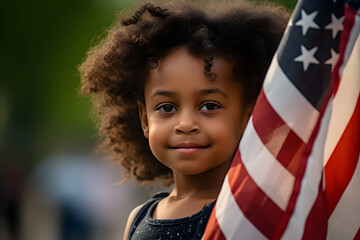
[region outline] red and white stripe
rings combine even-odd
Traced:
[[[339,61],[334,70],[334,94],[328,97],[326,107],[319,113],[288,79],[279,66],[275,56],[268,72],[261,92],[230,169],[225,180],[214,211],[204,235],[204,239],[345,239],[360,238],[360,97],[360,17],[359,13],[348,7],[346,11],[346,20],[342,36]]]
[[[329,127],[328,136],[325,146],[324,158],[326,191],[328,210],[328,239],[353,239],[360,229],[360,127],[360,13],[350,8],[346,12],[349,26],[345,26],[343,35],[347,36],[348,42],[344,51],[343,63],[340,65],[338,78],[341,79],[332,103],[332,113]]]

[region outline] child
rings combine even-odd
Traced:
[[[175,184],[170,194],[158,194],[144,204],[134,209],[130,214],[123,239],[201,239],[224,178],[229,167],[259,91],[268,67],[287,23],[288,15],[282,8],[266,5],[257,6],[247,3],[232,3],[227,6],[223,2],[213,6],[176,2],[159,7],[149,3],[142,6],[132,17],[123,20],[112,28],[107,38],[100,44],[89,52],[89,56],[80,68],[84,93],[94,95],[95,104],[101,119],[100,130],[106,137],[104,143],[121,165],[140,182],[161,179],[165,185]]]

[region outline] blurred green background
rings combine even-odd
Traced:
[[[1,182],[0,201],[0,232],[6,230],[6,234],[0,234],[0,239],[42,239],[38,237],[30,237],[19,233],[27,223],[24,219],[23,213],[29,193],[29,185],[35,170],[53,155],[70,155],[75,154],[91,155],[97,140],[97,134],[93,120],[90,116],[90,104],[87,98],[79,94],[80,79],[77,67],[84,59],[88,49],[106,35],[106,30],[113,21],[116,12],[133,4],[136,1],[124,0],[49,0],[21,1],[1,0],[0,5],[1,32],[0,37],[0,177]],[[291,10],[295,5],[295,0],[278,1]],[[143,198],[137,198],[140,203]],[[12,235],[11,231],[18,232]]]

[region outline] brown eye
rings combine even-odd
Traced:
[[[202,105],[200,109],[200,111],[212,111],[218,109],[220,106],[214,103],[207,103],[203,105]]]
[[[175,111],[176,110],[175,107],[169,104],[164,104],[160,106],[155,110],[157,110],[168,113],[171,112]]]

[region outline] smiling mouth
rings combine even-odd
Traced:
[[[193,143],[182,143],[170,148],[171,149],[172,149],[179,153],[184,154],[192,154],[200,152],[209,147],[210,146],[201,145]]]

